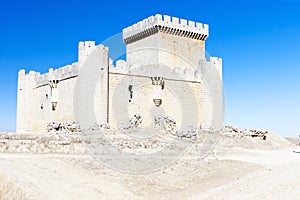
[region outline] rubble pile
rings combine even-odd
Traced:
[[[223,134],[226,136],[231,137],[256,137],[261,139],[266,140],[268,132],[268,131],[253,129],[247,130],[249,129],[240,129],[236,127],[230,126],[224,126],[223,130]]]
[[[123,124],[123,122],[120,126],[120,129],[127,131],[131,131],[141,126],[142,122],[142,118],[140,114],[134,114],[129,120],[129,121]]]
[[[170,133],[175,134],[177,130],[176,123],[176,121],[171,118],[167,116],[156,116],[154,117],[154,121],[155,129],[158,130],[162,130],[168,132],[166,133]]]
[[[268,131],[256,130],[257,129],[252,129],[248,131],[250,132],[249,136],[254,137],[258,137],[264,140],[266,140],[267,135]]]
[[[199,133],[198,129],[192,126],[189,126],[183,130],[179,130],[176,132],[176,136],[180,137],[181,138],[190,138],[194,140],[196,140]]]
[[[98,124],[100,123],[96,123],[87,130],[90,130],[94,131],[101,130],[105,130],[110,129],[110,128],[109,124],[105,123],[102,123]]]
[[[48,123],[46,129],[48,133],[80,133],[81,131],[81,129],[79,123],[74,121],[68,120],[69,121],[59,122],[52,122]]]
[[[195,140],[197,137],[199,131],[198,130],[198,129],[192,126],[188,126],[185,128],[181,130],[177,130],[176,121],[171,118],[167,116],[155,116],[154,118],[155,128],[156,130],[160,130],[165,131],[165,132],[181,138],[189,138]]]

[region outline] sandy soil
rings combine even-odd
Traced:
[[[206,159],[199,159],[193,156],[183,156],[172,165],[151,173],[137,174],[122,173],[97,162],[91,157],[87,155],[28,154],[11,154],[4,153],[0,154],[0,175],[4,177],[23,193],[27,195],[25,199],[273,199],[300,199],[300,147],[292,146],[287,142],[277,137],[270,141],[265,142],[267,148],[260,148],[262,142],[252,138],[235,139],[222,137],[217,147]]]
[[[234,160],[242,162],[247,162],[256,164],[262,167],[260,170],[250,173],[243,177],[224,185],[219,186],[215,188],[212,188],[196,198],[195,199],[300,199],[300,152],[300,148],[284,148],[286,149],[272,150],[244,150],[240,149],[240,151],[230,155],[225,156],[218,158],[221,160]]]

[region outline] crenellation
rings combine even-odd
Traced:
[[[57,69],[55,73],[56,73],[57,79],[61,80],[63,77],[65,68],[66,69],[71,67],[68,65],[65,67],[64,67]]]
[[[126,61],[122,60],[118,60],[116,63],[116,67],[110,70],[110,73],[116,73],[126,75],[147,77],[150,78],[156,75],[157,74],[164,74],[164,78],[171,80],[179,81],[183,81],[200,82],[201,79],[199,70],[195,69],[189,68],[182,69],[178,67],[173,68],[172,72],[164,73],[162,72],[165,70],[150,70],[150,68],[146,67],[140,68],[140,66],[136,65],[134,65],[130,67],[127,66]],[[168,67],[166,66],[160,66],[163,67]]]
[[[129,73],[129,67],[128,69],[126,61],[122,60],[118,60],[117,62],[116,60],[116,66],[112,72],[116,73],[127,74]]]
[[[195,22],[193,21],[188,21],[188,24],[189,28],[193,29],[197,28],[195,26]]]
[[[175,17],[172,17],[172,25],[175,26],[179,24],[179,18]]]
[[[35,77],[34,78],[35,87],[39,87],[48,84],[50,80],[64,80],[69,78],[76,77],[78,74],[78,63],[74,63],[70,65],[69,65],[56,69],[50,68],[48,73],[42,74],[41,74],[37,72],[31,72],[31,76]]]
[[[180,26],[184,28],[188,27],[187,26],[187,20],[185,19],[180,19]]]
[[[196,22],[196,28],[199,30],[203,30],[204,28],[202,23]]]
[[[117,62],[116,60],[116,68],[126,68],[126,61],[122,60],[118,60]]]
[[[206,24],[204,24],[200,23],[200,25],[199,30],[203,30],[204,31],[209,32],[209,26]]]
[[[145,26],[147,26],[147,24],[153,25],[154,21],[155,21],[155,17],[153,16],[151,16],[145,19]]]
[[[221,62],[222,62],[222,58],[216,57],[210,57],[210,61],[214,63],[215,64]]]
[[[154,17],[154,21],[155,23],[159,23],[163,22],[163,15],[159,14],[156,14]]]
[[[19,78],[21,76],[25,76],[26,74],[26,73],[25,69],[20,69],[22,70],[19,70],[18,74]]]
[[[164,21],[166,24],[170,24],[171,22],[171,17],[167,15],[164,15]]]
[[[29,71],[29,76],[37,76],[37,72],[36,72],[32,70]]]
[[[123,29],[123,40],[128,44],[140,39],[148,36],[157,32],[157,31],[161,31],[169,34],[182,35],[184,32],[183,36],[193,38],[199,40],[205,40],[208,36],[208,25],[205,24],[204,26],[201,24],[193,21],[189,21],[185,19],[180,19],[175,17],[171,17],[167,15],[156,14],[155,16],[151,16],[127,28]]]
[[[212,63],[217,70],[221,79],[222,79],[222,58],[214,57],[210,57],[210,61],[208,62]]]
[[[178,81],[183,81],[200,82],[201,79],[199,70],[190,68],[187,68],[183,69],[178,67],[174,67],[172,71],[167,73],[165,71],[164,76],[165,80],[166,79]],[[162,74],[160,73],[155,73],[147,71],[147,68],[142,68],[142,70],[139,70],[138,66],[136,70],[135,68],[135,72],[134,75],[138,75],[147,77],[151,77],[155,75],[156,74]],[[165,67],[167,67],[166,65]]]
[[[79,48],[90,48],[95,47],[95,41],[83,41],[85,42],[80,41],[79,44]]]
[[[81,65],[85,60],[93,51],[94,51],[97,46],[95,45],[95,41],[83,41],[85,42],[80,41],[78,45],[78,61]]]

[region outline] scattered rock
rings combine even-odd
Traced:
[[[267,138],[268,131],[253,129],[248,130],[246,129],[240,129],[236,127],[230,126],[224,126],[223,130],[223,134],[226,136],[231,137],[257,137],[263,140],[266,140]]]
[[[193,140],[197,139],[198,133],[199,135],[199,130],[196,128],[192,126],[188,126],[185,128],[181,130],[178,130],[176,125],[176,121],[170,117],[166,116],[155,116],[154,119],[155,129],[157,130],[164,131],[169,134],[182,138],[186,138],[193,139]]]
[[[77,133],[81,132],[81,129],[79,123],[74,121],[68,120],[69,121],[59,122],[52,122],[48,123],[46,129],[48,133],[66,133],[70,134]]]
[[[129,120],[128,122],[124,123],[121,124],[120,127],[121,130],[130,131],[131,131],[140,127],[142,123],[142,116],[139,114],[134,114]]]
[[[192,126],[189,126],[185,128],[185,129],[177,131],[175,135],[181,138],[190,138],[194,140],[196,140],[198,135],[199,135],[199,130],[196,128]]]
[[[158,130],[166,131],[168,133],[172,133],[172,134],[176,133],[177,130],[176,121],[170,117],[166,116],[156,116],[155,115],[154,120],[155,129]]]
[[[110,128],[109,124],[105,123],[95,123],[93,126],[88,129],[89,130],[95,131],[98,130],[106,130],[110,129]]]

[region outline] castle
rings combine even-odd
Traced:
[[[19,71],[18,76],[17,111],[17,125],[16,129],[18,133],[42,133],[46,131],[46,127],[49,122],[58,121],[62,122],[67,120],[78,121],[85,128],[94,123],[107,124],[116,128],[130,120],[131,116],[138,114],[142,119],[141,127],[152,126],[155,116],[168,116],[174,120],[178,129],[191,125],[197,128],[215,130],[221,129],[223,117],[222,86],[222,62],[221,58],[211,57],[207,58],[205,52],[205,41],[209,35],[208,25],[164,15],[157,14],[124,29],[123,30],[123,40],[126,45],[126,60],[118,60],[114,62],[109,57],[109,49],[102,44],[96,45],[94,41],[79,42],[78,49],[78,62],[54,70],[50,68],[48,73],[43,74],[33,71],[26,73],[24,69]]]

